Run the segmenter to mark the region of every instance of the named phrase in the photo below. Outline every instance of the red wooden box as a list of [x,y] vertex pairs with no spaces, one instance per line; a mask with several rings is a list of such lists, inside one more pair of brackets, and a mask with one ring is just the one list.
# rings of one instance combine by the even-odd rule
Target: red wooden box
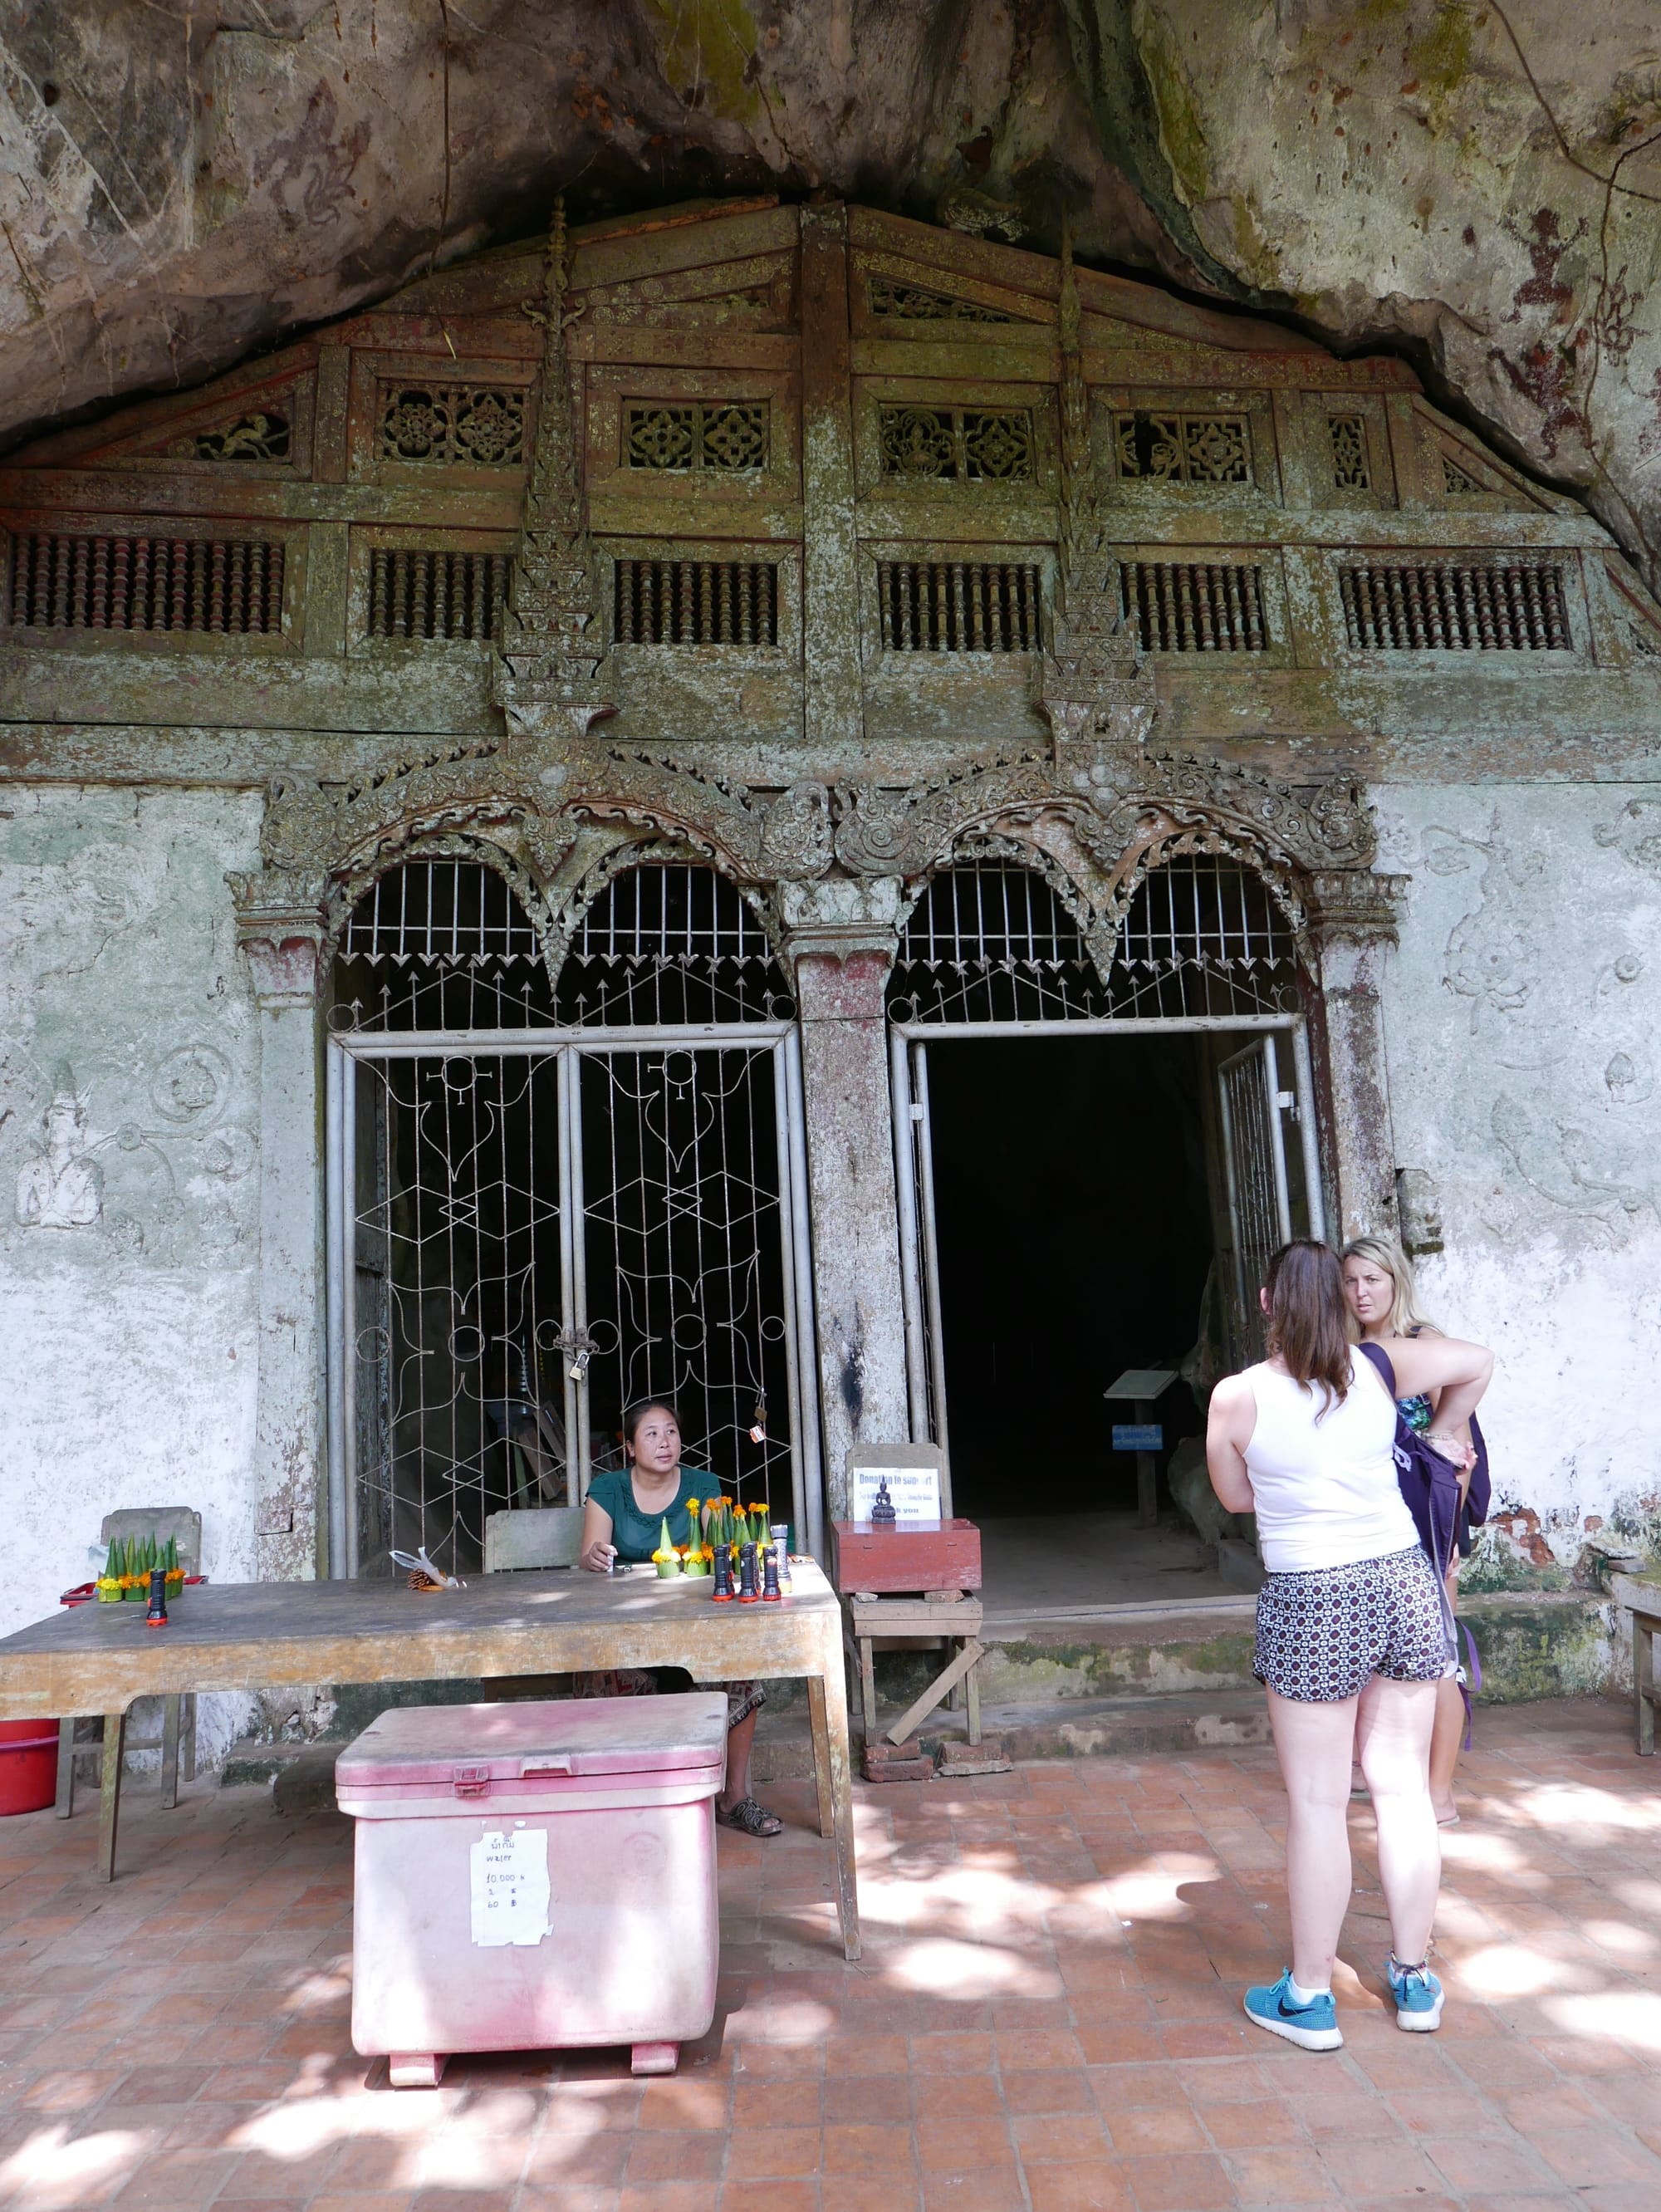
[[833,1578],[837,1592],[845,1595],[864,1591],[878,1594],[914,1593],[937,1589],[979,1589],[982,1582],[980,1532],[976,1525],[964,1518],[877,1527],[868,1522],[833,1521]]

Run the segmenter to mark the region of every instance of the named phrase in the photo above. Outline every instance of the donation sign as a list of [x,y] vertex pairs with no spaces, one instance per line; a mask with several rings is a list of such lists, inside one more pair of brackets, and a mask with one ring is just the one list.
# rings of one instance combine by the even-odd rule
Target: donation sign
[[1163,1427],[1158,1424],[1138,1425],[1114,1424],[1112,1430],[1112,1449],[1117,1451],[1155,1452],[1163,1448]]
[[471,1941],[476,1947],[535,1946],[551,1932],[547,1832],[541,1829],[518,1828],[510,1832],[486,1830],[470,1850]]
[[924,1467],[893,1468],[857,1465],[852,1471],[853,1485],[853,1519],[868,1522],[884,1483],[898,1522],[938,1522],[941,1516],[938,1470]]

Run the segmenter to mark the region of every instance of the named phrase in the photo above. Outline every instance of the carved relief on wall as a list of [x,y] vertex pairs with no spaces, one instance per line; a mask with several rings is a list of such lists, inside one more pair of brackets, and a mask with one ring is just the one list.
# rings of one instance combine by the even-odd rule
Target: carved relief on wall
[[77,1090],[67,1063],[61,1064],[54,1079],[53,1092],[42,1117],[42,1146],[18,1172],[15,1186],[15,1212],[18,1223],[27,1228],[72,1229],[94,1225],[100,1218],[103,1201],[102,1172],[94,1155],[98,1143],[89,1127],[87,1093]]

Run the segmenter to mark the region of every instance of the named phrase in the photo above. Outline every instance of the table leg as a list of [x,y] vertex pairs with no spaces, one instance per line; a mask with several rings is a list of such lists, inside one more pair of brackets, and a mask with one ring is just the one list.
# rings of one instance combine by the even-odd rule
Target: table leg
[[164,1809],[175,1809],[178,1799],[180,1725],[182,1698],[177,1694],[163,1698],[163,1728],[161,1753],[161,1805]]
[[821,1680],[828,1751],[840,1925],[846,1959],[852,1962],[860,1957],[860,1943],[847,1710],[840,1652],[834,1640],[827,1638],[823,1655]]
[[869,1635],[858,1638],[860,1664],[861,1701],[864,1737],[869,1745],[876,1735],[876,1704],[874,1683],[874,1667],[872,1639]]
[[100,1804],[99,1870],[106,1882],[113,1879],[126,1716],[125,1710],[105,1716]]
[[964,1683],[967,1716],[967,1736],[969,1744],[978,1746],[981,1740],[981,1725],[978,1665],[969,1670]]
[[58,1741],[55,1808],[58,1817],[67,1819],[72,1815],[75,1774],[75,1740],[77,1723],[74,1716],[60,1719]]
[[194,1692],[183,1696],[180,1743],[181,1748],[181,1780],[187,1785],[196,1779],[196,1747],[197,1697]]
[[826,1718],[826,1703],[823,1684],[818,1677],[809,1676],[808,1682],[819,1828],[821,1838],[831,1838],[834,1832],[829,1741]]
[[1634,1617],[1634,1669],[1635,1698],[1636,1751],[1640,1756],[1653,1756],[1655,1745],[1654,1628],[1640,1617]]

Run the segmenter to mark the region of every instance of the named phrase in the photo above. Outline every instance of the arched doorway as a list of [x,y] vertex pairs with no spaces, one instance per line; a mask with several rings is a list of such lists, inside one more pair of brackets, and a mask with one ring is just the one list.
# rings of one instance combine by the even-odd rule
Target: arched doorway
[[[1216,1581],[1214,1561],[1150,1537],[1173,1448],[1200,1430],[1199,1403],[1214,1374],[1258,1355],[1254,1289],[1274,1245],[1323,1219],[1294,914],[1261,874],[1230,856],[1175,851],[1132,877],[1106,913],[1094,913],[1058,869],[1002,841],[931,878],[904,923],[888,995],[912,1435],[945,1446],[955,1508],[986,1527],[989,1595],[1000,1589],[998,1555],[1044,1550],[1046,1591],[1066,1578],[1041,1529],[1052,1522],[1057,1546],[1089,1548],[1089,1594],[1203,1595]],[[1106,1394],[1135,1373],[1178,1378],[1117,1402]],[[1158,1427],[1158,1449],[1137,1451],[1128,1431]]]
[[818,1476],[797,1363],[801,1233],[785,1106],[791,1081],[794,1005],[763,924],[713,870],[628,855],[598,873],[557,917],[482,860],[414,860],[381,877],[356,902],[341,929],[335,963],[329,1061],[332,1464],[343,1469],[332,1499],[331,1553],[344,1571],[385,1571],[391,1547],[416,1548],[462,1572],[476,1569],[490,1513],[582,1499],[592,1472],[619,1461],[624,1405],[654,1392],[678,1400],[689,1464],[711,1468],[725,1490],[797,1519],[806,1460]]

